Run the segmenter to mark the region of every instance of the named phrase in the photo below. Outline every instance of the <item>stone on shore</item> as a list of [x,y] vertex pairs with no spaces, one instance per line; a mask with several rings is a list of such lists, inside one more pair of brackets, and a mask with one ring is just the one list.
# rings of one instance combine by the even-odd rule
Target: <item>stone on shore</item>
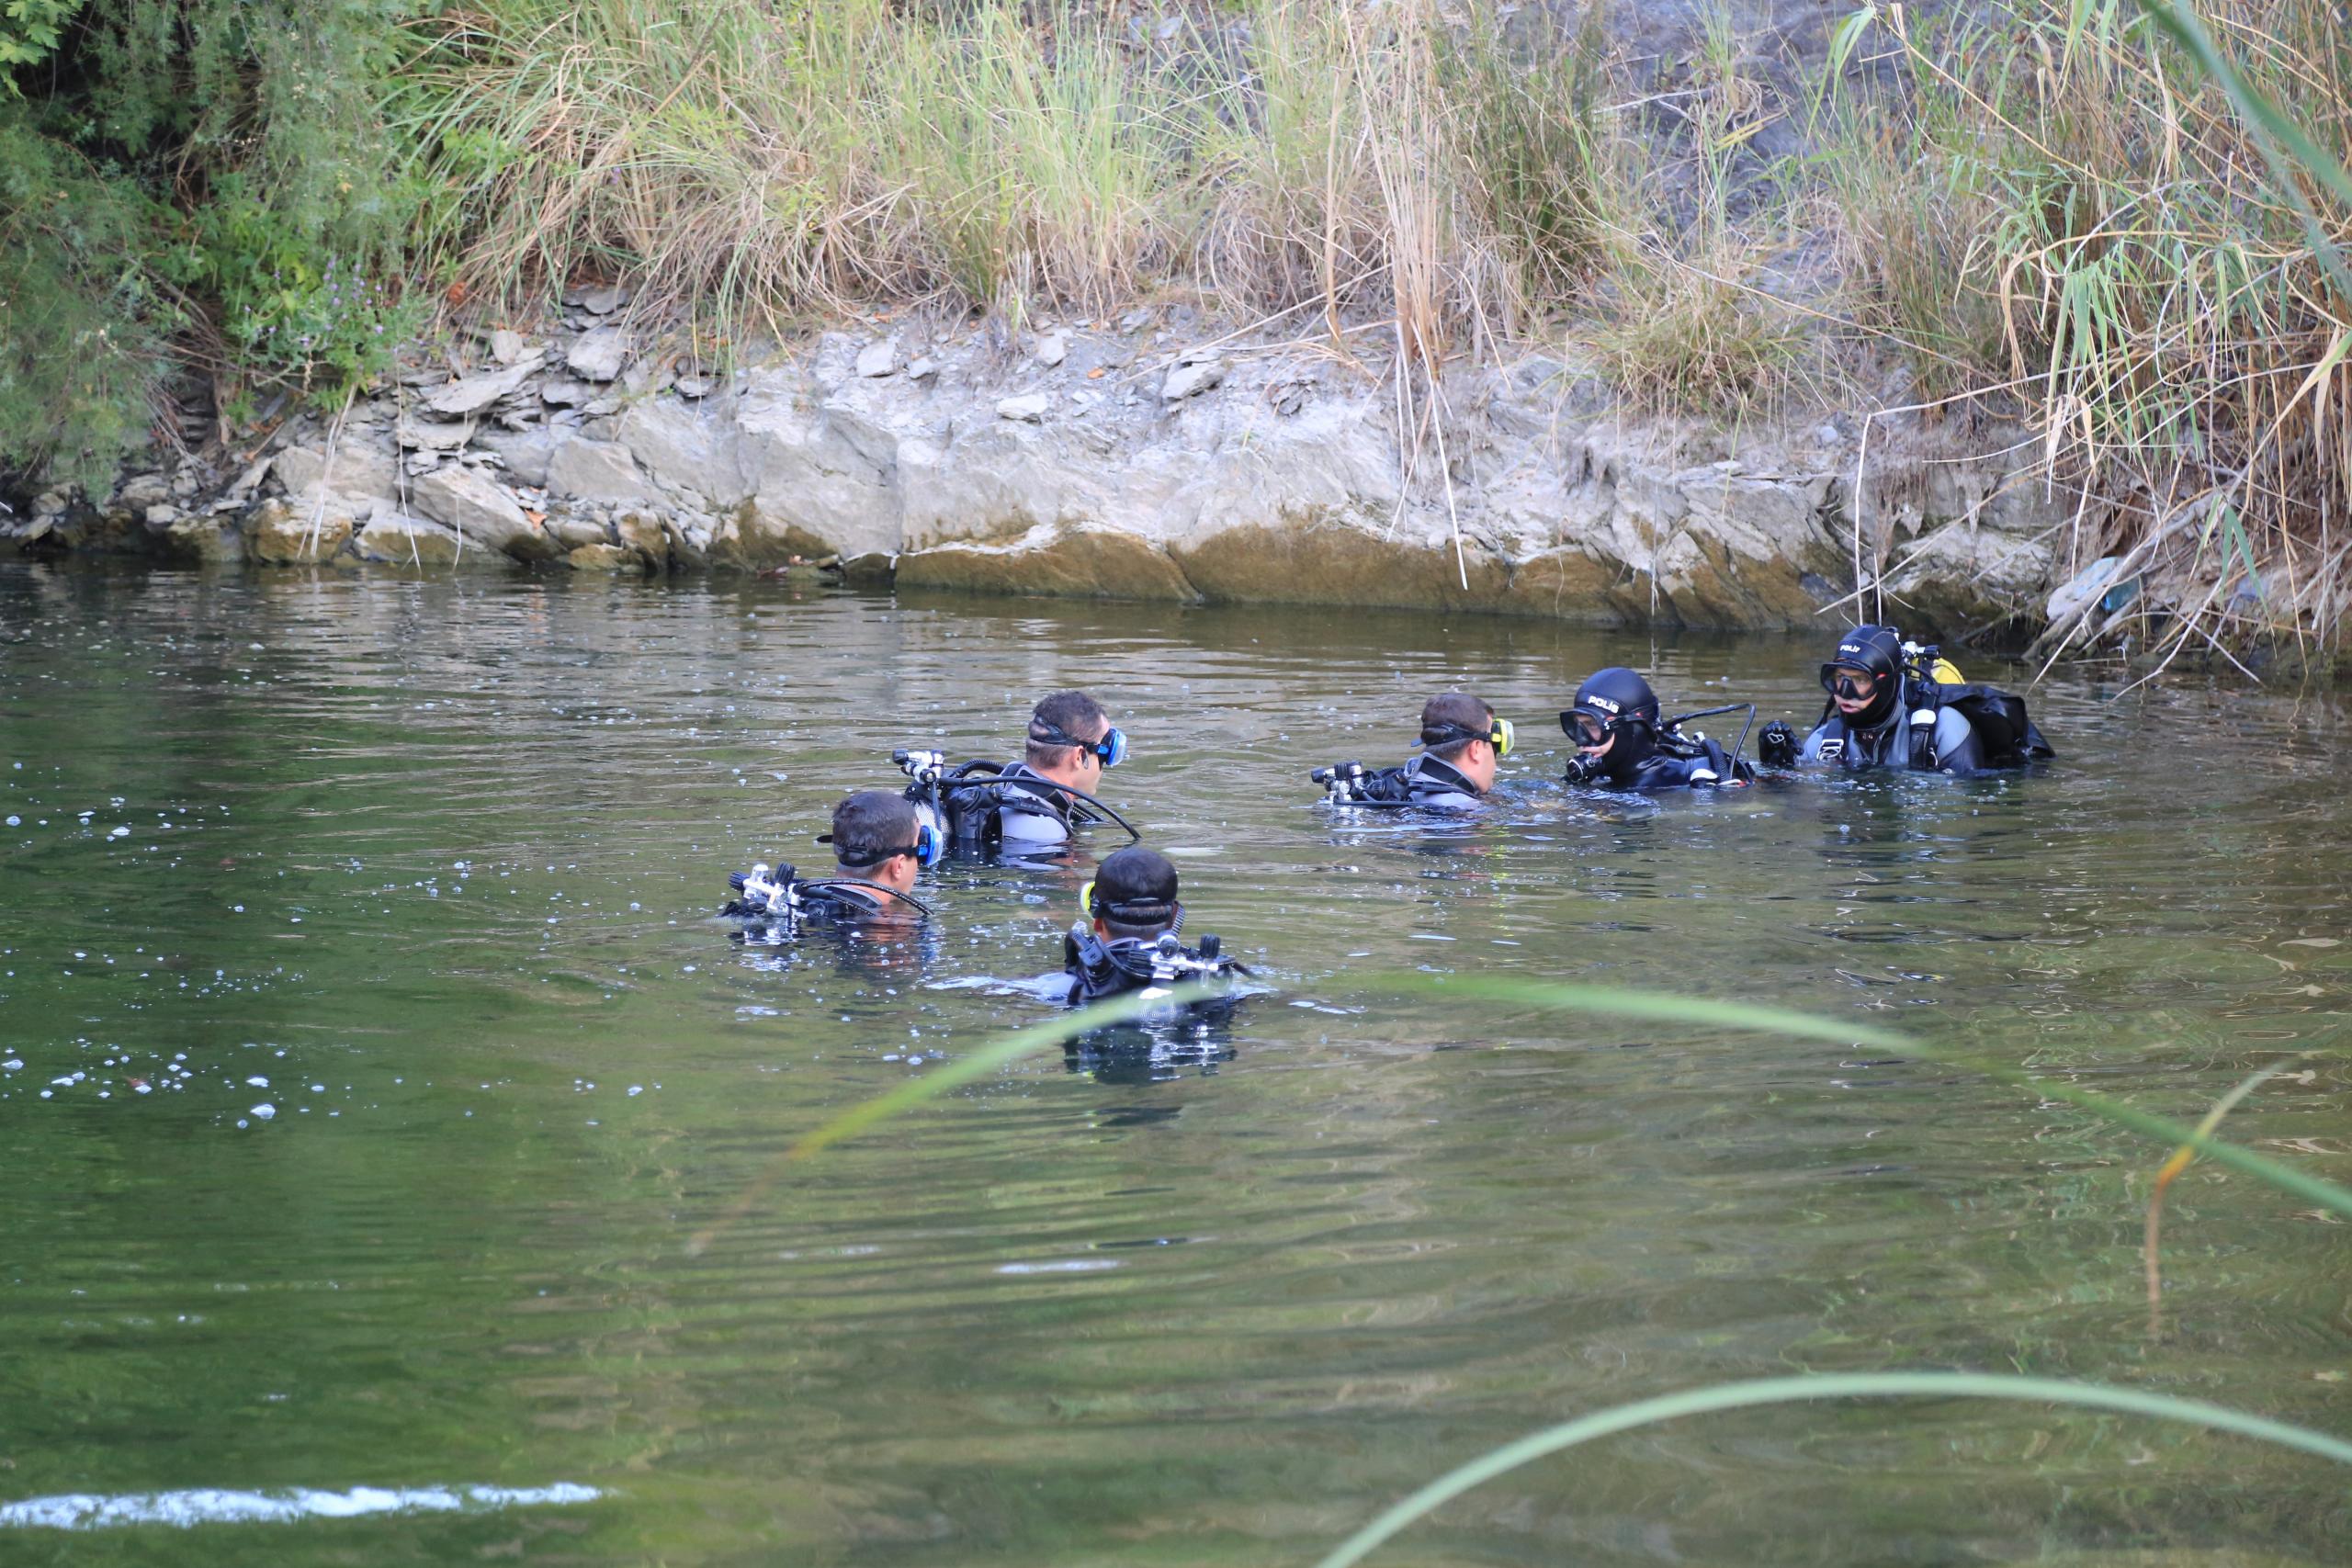
[[626,330],[616,327],[599,327],[585,333],[574,342],[567,354],[566,364],[572,372],[587,381],[600,384],[613,382],[618,376],[628,356],[629,340]]
[[416,479],[411,492],[411,504],[426,518],[453,529],[471,546],[500,552],[519,561],[550,560],[558,552],[552,540],[526,516],[514,497],[492,480],[469,468],[445,468]]
[[431,412],[454,418],[480,412],[522,386],[541,366],[543,355],[530,354],[503,370],[462,378],[452,381],[430,393],[424,400],[424,407]]
[[548,465],[546,483],[550,491],[604,504],[641,504],[653,499],[627,446],[576,436],[556,446]]

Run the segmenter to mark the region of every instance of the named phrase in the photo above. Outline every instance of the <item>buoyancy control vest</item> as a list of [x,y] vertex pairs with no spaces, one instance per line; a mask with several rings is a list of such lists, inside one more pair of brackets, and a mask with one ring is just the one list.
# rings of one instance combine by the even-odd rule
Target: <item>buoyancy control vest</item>
[[[1902,684],[1902,703],[1876,727],[1857,730],[1830,702],[1804,746],[1805,760],[1851,768],[1883,766],[1958,773],[2020,768],[2056,755],[2031,719],[2024,697],[1988,684],[1936,679],[1909,669]],[[1928,668],[1958,676],[1957,669],[1937,658]]]
[[[1670,729],[1647,740],[1647,746],[1636,751],[1629,748],[1630,734],[1622,731],[1611,752],[1600,757],[1571,756],[1566,772],[1566,783],[1627,791],[1645,792],[1691,786],[1736,786],[1753,782],[1756,769],[1747,761],[1729,755],[1719,742],[1702,736],[1688,737]],[[1630,755],[1620,759],[1619,748],[1628,748]]]
[[1464,810],[1478,805],[1486,795],[1456,767],[1441,758],[1424,753],[1397,767],[1367,771],[1358,762],[1343,762],[1312,772],[1312,780],[1325,785],[1329,800],[1335,805],[1385,808],[1416,807],[1444,810]]
[[1115,810],[1088,794],[1043,777],[1023,762],[1002,763],[977,759],[948,768],[941,752],[898,751],[893,759],[912,780],[904,796],[951,841],[967,846],[1054,846],[1068,842],[1075,828],[1101,820],[1115,823],[1136,840],[1140,836]]
[[927,907],[911,896],[853,877],[802,878],[789,863],[756,863],[748,872],[730,874],[728,881],[737,896],[720,908],[723,916],[764,923],[774,932],[792,934],[805,919],[853,920],[897,911],[922,916],[930,914]]
[[1151,940],[1123,938],[1105,941],[1086,926],[1076,926],[1066,935],[1064,968],[1072,979],[1068,999],[1072,1005],[1095,1001],[1124,993],[1196,980],[1250,974],[1246,965],[1222,953],[1219,939],[1214,934],[1204,935],[1197,948],[1185,948],[1173,930]]

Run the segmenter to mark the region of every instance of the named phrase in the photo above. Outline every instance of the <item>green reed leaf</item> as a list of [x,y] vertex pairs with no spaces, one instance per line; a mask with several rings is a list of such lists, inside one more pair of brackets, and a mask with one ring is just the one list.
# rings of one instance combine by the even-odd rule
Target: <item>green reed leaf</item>
[[1504,1446],[1431,1482],[1382,1514],[1322,1560],[1317,1568],[1351,1568],[1400,1530],[1455,1497],[1525,1463],[1618,1432],[1677,1418],[1756,1406],[1840,1399],[1893,1397],[1962,1398],[2020,1401],[2115,1412],[2207,1427],[2352,1464],[2352,1443],[2326,1434],[2199,1401],[2087,1383],[2004,1374],[1928,1371],[1807,1375],[1722,1384],[1621,1405],[1544,1429]]
[[1870,1047],[1889,1054],[1960,1068],[2083,1109],[2109,1122],[2177,1146],[2189,1145],[2201,1155],[2346,1216],[2352,1217],[2352,1191],[2179,1122],[2144,1111],[2062,1080],[2030,1074],[2008,1065],[1941,1049],[1894,1031],[1763,1005],[1670,996],[1575,983],[1535,981],[1505,976],[1393,973],[1364,977],[1362,986],[1396,994],[1461,997],[1475,1001],[1510,1003],[1548,1010],[1595,1012],[1654,1021],[1682,1022]]

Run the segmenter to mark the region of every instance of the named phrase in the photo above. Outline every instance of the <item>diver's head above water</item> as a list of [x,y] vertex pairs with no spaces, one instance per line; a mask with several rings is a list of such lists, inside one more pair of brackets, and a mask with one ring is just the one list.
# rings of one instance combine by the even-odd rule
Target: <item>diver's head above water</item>
[[1178,895],[1178,874],[1172,863],[1160,852],[1133,844],[1106,857],[1081,895],[1082,908],[1096,935],[1106,942],[1126,940],[1147,942],[1181,927],[1183,912]]
[[1560,715],[1563,728],[1576,743],[1586,766],[1616,779],[1628,776],[1657,750],[1661,709],[1654,691],[1640,674],[1625,667],[1610,667],[1589,676],[1577,689],[1570,708]]
[[1855,730],[1874,730],[1894,714],[1899,703],[1904,656],[1900,631],[1890,626],[1866,625],[1855,627],[1841,637],[1832,658],[1820,666],[1820,682],[1838,712]]
[[822,840],[832,847],[838,878],[869,884],[902,896],[914,886],[919,867],[938,859],[938,830],[919,819],[914,805],[899,793],[863,790],[846,796],[833,810],[830,831]]
[[1073,690],[1052,694],[1036,704],[1027,728],[1024,761],[1030,771],[1056,784],[1092,795],[1099,788],[1103,771],[1125,759],[1127,746],[1124,733],[1112,725],[1102,706],[1087,693]]
[[1427,754],[1452,766],[1482,795],[1493,788],[1500,757],[1509,751],[1511,740],[1510,724],[1496,717],[1492,705],[1466,693],[1447,692],[1428,699],[1421,712],[1419,741]]

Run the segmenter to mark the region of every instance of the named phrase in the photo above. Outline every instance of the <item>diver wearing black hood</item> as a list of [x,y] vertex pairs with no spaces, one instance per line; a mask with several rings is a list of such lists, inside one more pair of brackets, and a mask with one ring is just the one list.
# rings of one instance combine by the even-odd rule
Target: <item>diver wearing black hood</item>
[[1565,783],[1629,791],[1649,791],[1689,786],[1745,784],[1754,778],[1754,768],[1710,739],[1682,734],[1679,721],[1663,722],[1658,699],[1644,678],[1630,669],[1615,666],[1594,673],[1577,690],[1571,707],[1559,715],[1563,728],[1580,749],[1566,765]]
[[1128,846],[1109,855],[1080,896],[1083,919],[1065,937],[1065,969],[1073,982],[1067,999],[1075,1006],[1126,992],[1249,972],[1239,962],[1223,955],[1218,937],[1204,934],[1197,949],[1183,948],[1178,937],[1184,919],[1175,867],[1163,854],[1139,846]]
[[1910,682],[1902,634],[1892,626],[1863,625],[1842,636],[1832,658],[1820,667],[1820,682],[1831,699],[1823,722],[1808,736],[1795,760],[1800,763],[1857,768],[1882,766],[1958,773],[1978,772],[1988,764],[1974,727],[1958,705],[1942,702],[1915,709],[1905,700],[1907,683],[1933,694],[1938,683],[1924,678]]

